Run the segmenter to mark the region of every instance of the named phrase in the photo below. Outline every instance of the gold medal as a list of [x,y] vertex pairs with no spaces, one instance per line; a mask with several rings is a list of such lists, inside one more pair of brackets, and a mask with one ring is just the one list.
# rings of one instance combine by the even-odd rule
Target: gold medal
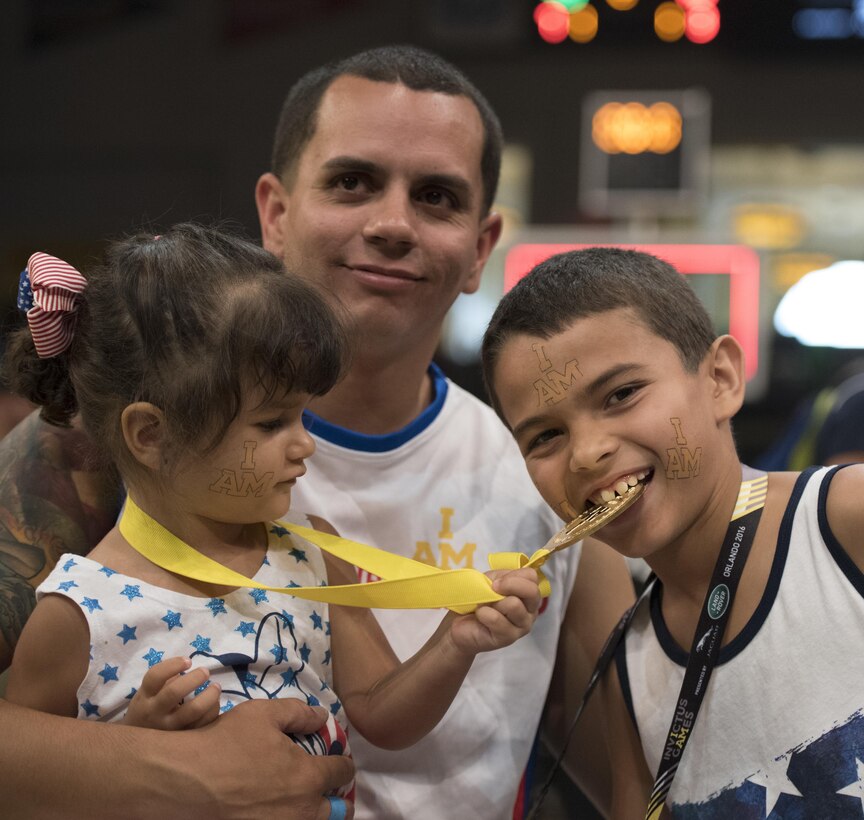
[[607,524],[626,510],[637,500],[645,489],[645,485],[640,483],[628,488],[623,495],[586,510],[571,521],[548,541],[543,548],[552,553],[569,546],[589,536]]

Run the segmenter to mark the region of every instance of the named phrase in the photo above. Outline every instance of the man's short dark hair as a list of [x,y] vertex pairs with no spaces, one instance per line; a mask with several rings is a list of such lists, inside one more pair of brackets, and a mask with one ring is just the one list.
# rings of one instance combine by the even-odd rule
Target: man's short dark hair
[[486,99],[461,71],[442,58],[430,52],[411,46],[399,45],[383,47],[365,51],[340,61],[329,63],[304,75],[291,88],[283,104],[275,135],[271,164],[272,172],[290,184],[302,151],[314,135],[321,101],[328,88],[339,77],[349,75],[381,83],[401,84],[412,90],[434,92],[466,97],[473,103],[479,114],[485,132],[480,165],[484,191],[483,201],[485,213],[491,208],[496,193],[501,161],[502,137],[500,122]]

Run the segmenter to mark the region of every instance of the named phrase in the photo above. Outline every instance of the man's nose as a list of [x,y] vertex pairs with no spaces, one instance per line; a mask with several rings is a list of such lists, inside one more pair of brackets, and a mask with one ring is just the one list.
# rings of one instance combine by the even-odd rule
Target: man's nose
[[381,248],[397,250],[401,253],[417,244],[416,222],[417,212],[409,193],[395,185],[394,187],[381,193],[374,203],[370,204],[369,217],[363,229],[363,237],[369,242]]

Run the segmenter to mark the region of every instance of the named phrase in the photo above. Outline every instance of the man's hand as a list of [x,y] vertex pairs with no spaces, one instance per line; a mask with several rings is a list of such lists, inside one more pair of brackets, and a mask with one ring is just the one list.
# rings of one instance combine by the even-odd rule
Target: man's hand
[[[341,755],[327,756],[310,755],[293,741],[287,734],[310,734],[321,728],[327,720],[327,710],[287,699],[246,701],[204,728],[182,733],[160,733],[160,738],[181,740],[183,749],[169,745],[174,755],[183,754],[186,776],[193,780],[173,796],[184,817],[236,818],[294,820],[328,820],[331,816],[331,802],[326,796],[353,779],[354,765],[350,758]],[[333,797],[335,817],[341,804],[346,809],[345,820],[353,818],[353,804]],[[165,767],[176,768],[177,758],[165,760]]]

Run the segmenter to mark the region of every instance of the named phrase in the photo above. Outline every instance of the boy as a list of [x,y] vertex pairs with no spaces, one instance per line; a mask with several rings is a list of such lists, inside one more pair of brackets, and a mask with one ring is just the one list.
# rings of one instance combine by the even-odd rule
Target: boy
[[[715,337],[707,313],[685,281],[671,266],[647,254],[606,247],[557,255],[537,267],[501,301],[484,339],[483,367],[493,404],[515,437],[532,478],[547,503],[564,516],[591,506],[637,482],[647,485],[639,500],[595,535],[624,556],[644,558],[658,577],[646,600],[639,604],[605,685],[615,780],[613,817],[643,817],[658,766],[665,775],[653,793],[651,817],[658,817],[664,802],[674,818],[863,817],[864,808],[864,655],[854,651],[864,620],[864,510],[864,466],[768,474],[764,508],[735,519],[742,479],[759,478],[737,458],[731,422],[744,396],[743,350],[731,336]],[[719,650],[712,680],[702,660],[714,638]],[[689,652],[695,656],[695,685],[681,687]],[[754,538],[747,558],[741,530]],[[725,636],[713,629],[727,617]]]

